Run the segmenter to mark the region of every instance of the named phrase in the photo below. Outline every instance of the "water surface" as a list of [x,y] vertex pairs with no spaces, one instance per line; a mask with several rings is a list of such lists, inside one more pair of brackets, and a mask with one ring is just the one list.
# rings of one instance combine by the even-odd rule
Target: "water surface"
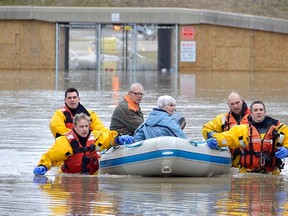
[[184,131],[192,140],[201,141],[201,129],[204,124],[216,115],[227,111],[227,95],[232,91],[238,91],[248,104],[255,100],[262,100],[266,103],[267,114],[287,124],[288,120],[287,74],[279,72],[265,72],[261,73],[247,72],[192,72],[188,74],[181,74],[169,73],[143,71],[135,73],[111,71],[103,73],[100,79],[95,71],[61,72],[56,84],[55,72],[7,71],[1,71],[0,88],[1,92],[0,109],[0,133],[2,137],[0,141],[0,215],[159,215],[288,215],[287,205],[287,166],[280,176],[264,175],[260,174],[240,175],[235,170],[229,175],[210,178],[156,178],[102,175],[98,176],[64,175],[58,175],[56,169],[47,172],[46,176],[41,178],[34,178],[32,171],[42,154],[50,147],[54,140],[48,126],[51,117],[56,109],[60,108],[63,104],[65,89],[69,87],[77,87],[80,93],[81,103],[88,108],[96,111],[105,126],[109,127],[111,114],[116,105],[122,98],[132,81],[141,82],[145,88],[145,94],[141,106],[146,118],[155,105],[158,97],[164,94],[172,95],[176,99],[177,107],[186,117],[187,125]]

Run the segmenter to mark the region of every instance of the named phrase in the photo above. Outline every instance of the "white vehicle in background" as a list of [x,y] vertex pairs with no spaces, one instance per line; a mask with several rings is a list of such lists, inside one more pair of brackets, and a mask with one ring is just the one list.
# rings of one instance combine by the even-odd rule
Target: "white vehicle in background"
[[69,69],[74,70],[76,70],[77,69],[79,65],[79,61],[78,60],[79,56],[72,50],[69,50]]
[[[81,56],[77,54],[72,50],[69,50],[69,69],[74,70],[95,70],[97,66],[97,57],[95,52],[92,52],[88,54],[82,55]],[[120,57],[115,55],[102,54],[101,57],[101,62],[104,63],[104,67],[112,63],[115,64],[120,61]],[[110,69],[112,68],[108,68],[106,69]]]
[[143,34],[143,39],[146,40],[155,40],[157,37],[157,33],[153,26],[143,25],[138,25],[137,27],[137,31],[142,34]]

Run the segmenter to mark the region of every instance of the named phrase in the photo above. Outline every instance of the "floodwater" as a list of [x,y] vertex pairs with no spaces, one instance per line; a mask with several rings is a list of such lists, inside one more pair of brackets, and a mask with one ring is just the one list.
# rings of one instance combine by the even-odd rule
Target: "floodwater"
[[288,77],[285,73],[277,72],[264,72],[260,73],[250,72],[192,72],[188,74],[181,74],[169,73],[140,71],[136,73],[111,71],[103,73],[100,81],[95,71],[74,71],[67,73],[61,72],[56,83],[55,72],[7,71],[1,71],[0,88],[1,92],[0,109],[1,134],[0,145],[0,215],[170,215],[288,215],[288,201],[287,196],[288,170],[287,166],[280,176],[257,174],[239,174],[234,170],[229,175],[207,178],[155,178],[128,176],[104,175],[94,176],[68,175],[58,175],[56,169],[47,172],[46,176],[34,178],[33,170],[42,154],[49,148],[54,141],[48,127],[49,121],[55,110],[63,105],[64,92],[67,87],[75,87],[79,90],[82,104],[88,108],[95,110],[105,125],[109,127],[110,117],[115,106],[122,98],[131,82],[136,81],[142,83],[145,88],[145,95],[141,105],[145,118],[155,105],[158,97],[164,94],[171,94],[177,100],[177,109],[183,113],[186,118],[187,125],[184,131],[193,140],[200,142],[202,125],[219,113],[227,111],[226,97],[233,90],[239,92],[249,105],[253,100],[262,100],[266,103],[267,114],[287,124],[288,120],[288,96],[287,91]]

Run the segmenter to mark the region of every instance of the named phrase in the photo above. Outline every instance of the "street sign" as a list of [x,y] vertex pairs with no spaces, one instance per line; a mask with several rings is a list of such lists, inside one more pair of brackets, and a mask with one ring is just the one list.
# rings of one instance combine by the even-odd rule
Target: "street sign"
[[188,26],[182,28],[182,39],[185,39],[194,40],[194,27],[186,27]]

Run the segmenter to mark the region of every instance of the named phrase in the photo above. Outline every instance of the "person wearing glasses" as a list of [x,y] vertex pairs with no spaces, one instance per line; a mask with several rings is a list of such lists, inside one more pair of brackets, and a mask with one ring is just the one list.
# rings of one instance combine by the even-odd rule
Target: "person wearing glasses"
[[119,133],[124,135],[133,135],[136,129],[144,120],[143,114],[140,107],[140,104],[144,95],[144,89],[142,85],[138,83],[134,83],[130,86],[129,90],[122,100],[116,107],[113,112],[111,119],[110,128],[110,130],[115,130]]
[[176,102],[174,98],[168,95],[163,95],[158,98],[157,103],[157,107],[152,110],[148,117],[136,130],[134,134],[135,141],[139,141],[151,138],[165,136],[172,136],[181,138],[188,139],[184,133],[176,119],[173,116],[176,106]]

